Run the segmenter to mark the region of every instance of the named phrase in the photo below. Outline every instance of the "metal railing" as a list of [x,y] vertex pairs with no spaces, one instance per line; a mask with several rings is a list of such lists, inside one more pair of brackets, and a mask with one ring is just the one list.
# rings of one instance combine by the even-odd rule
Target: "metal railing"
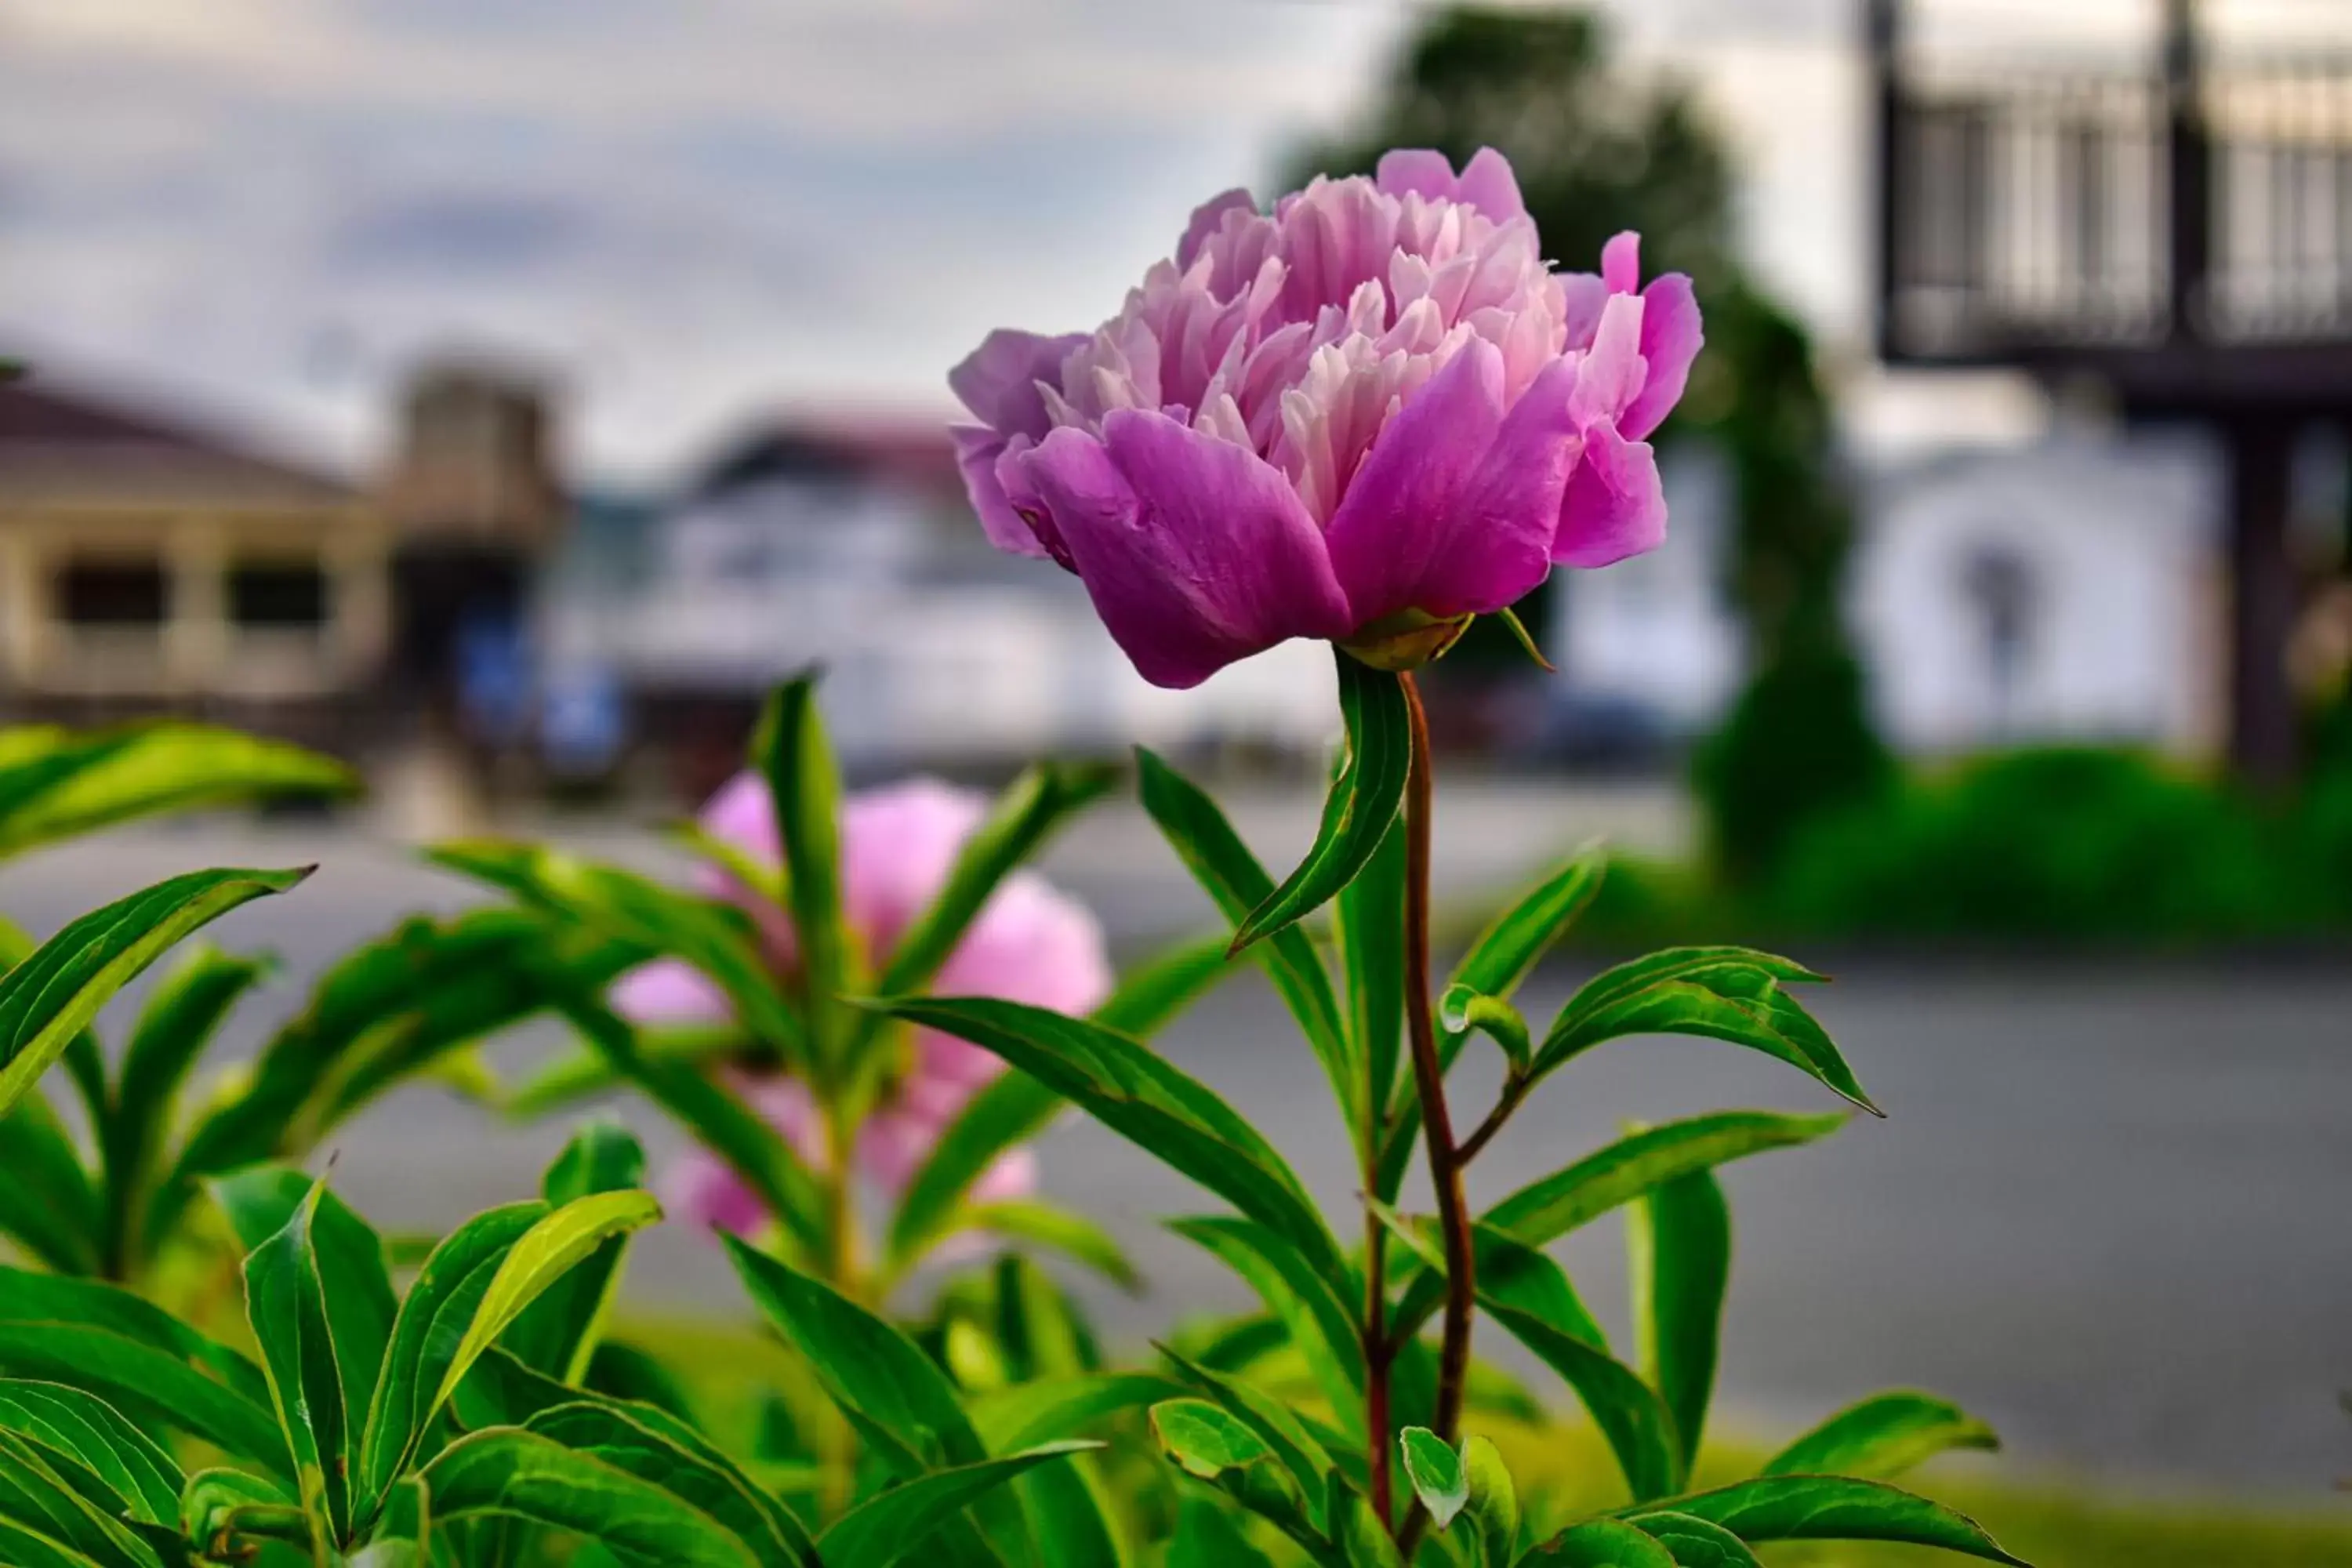
[[2183,338],[2220,343],[2352,340],[2352,54],[2217,64],[2200,78],[2179,106],[2163,74],[2037,68],[1906,69],[1893,79],[1882,134],[1885,324],[1890,352],[1918,359],[1990,357],[2025,348],[2149,346]]

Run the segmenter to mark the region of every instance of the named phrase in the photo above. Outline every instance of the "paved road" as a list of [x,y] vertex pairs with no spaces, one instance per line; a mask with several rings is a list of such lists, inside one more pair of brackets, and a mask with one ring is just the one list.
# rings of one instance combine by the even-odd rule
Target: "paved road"
[[[1858,1123],[1821,1146],[1759,1156],[1728,1174],[1740,1245],[1727,1324],[1726,1406],[1737,1424],[1780,1430],[1884,1384],[1930,1386],[1995,1419],[2024,1460],[2124,1482],[2320,1489],[2352,1468],[2352,1424],[2335,1405],[2352,1364],[2352,967],[1855,963],[1817,1005],[1892,1120]],[[232,851],[268,864],[324,852],[327,868],[301,892],[233,915],[223,939],[282,950],[289,973],[240,1021],[248,1044],[327,956],[410,908],[456,906],[468,893],[341,834],[233,837],[147,834],[26,860],[0,876],[0,905],[39,930],[152,876]],[[1488,1197],[1567,1162],[1629,1119],[1654,1121],[1723,1106],[1816,1107],[1824,1098],[1780,1064],[1703,1042],[1656,1040],[1614,1045],[1547,1087],[1476,1173]],[[417,1089],[385,1102],[340,1141],[343,1189],[388,1226],[437,1226],[524,1191],[563,1134],[556,1126],[494,1137],[478,1114]],[[1169,1033],[1166,1052],[1268,1125],[1320,1196],[1342,1205],[1352,1187],[1315,1065],[1255,977],[1235,982]],[[1047,1186],[1106,1221],[1131,1246],[1154,1284],[1148,1300],[1103,1304],[1115,1332],[1136,1339],[1180,1311],[1240,1304],[1241,1293],[1154,1224],[1194,1201],[1182,1184],[1090,1123],[1067,1122],[1047,1136]],[[1066,868],[1118,911],[1121,926],[1187,927],[1199,914],[1177,883],[1120,859],[1114,833]],[[632,1288],[646,1303],[736,1310],[723,1267],[696,1237],[662,1233],[643,1251]],[[1622,1319],[1618,1234],[1604,1225],[1571,1240],[1564,1254],[1604,1318]],[[1553,1006],[1580,975],[1569,964],[1538,977],[1532,1005]],[[499,1047],[510,1064],[548,1048],[549,1037],[525,1035]],[[1473,1102],[1491,1089],[1492,1074],[1470,1067],[1462,1079]]]

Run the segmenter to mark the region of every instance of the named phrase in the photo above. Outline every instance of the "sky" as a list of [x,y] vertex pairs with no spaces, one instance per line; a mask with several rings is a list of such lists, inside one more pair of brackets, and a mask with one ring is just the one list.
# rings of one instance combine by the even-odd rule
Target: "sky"
[[[393,387],[419,355],[447,348],[514,356],[562,387],[570,458],[587,474],[626,483],[669,474],[772,411],[945,413],[944,369],[996,324],[1067,331],[1100,321],[1207,194],[1264,181],[1287,148],[1361,111],[1415,14],[1402,0],[13,0],[0,14],[0,347],[73,376],[195,406],[321,459],[359,466],[380,446]],[[1839,343],[1858,344],[1864,309],[1858,78],[1849,0],[1607,0],[1630,59],[1697,80],[1743,163],[1742,229],[1759,267]],[[2080,0],[2077,17],[2128,16],[2130,0]]]

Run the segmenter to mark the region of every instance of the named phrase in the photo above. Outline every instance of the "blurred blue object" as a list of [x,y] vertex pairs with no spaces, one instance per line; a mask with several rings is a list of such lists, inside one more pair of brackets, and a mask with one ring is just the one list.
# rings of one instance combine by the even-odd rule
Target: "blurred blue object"
[[540,748],[549,771],[561,778],[577,780],[599,777],[611,773],[628,738],[625,697],[619,680],[608,667],[567,668],[550,676],[540,715]]
[[512,616],[493,612],[470,613],[460,627],[457,639],[458,699],[466,732],[471,740],[494,744],[507,744],[521,737],[530,718],[532,684],[528,647],[520,626]]

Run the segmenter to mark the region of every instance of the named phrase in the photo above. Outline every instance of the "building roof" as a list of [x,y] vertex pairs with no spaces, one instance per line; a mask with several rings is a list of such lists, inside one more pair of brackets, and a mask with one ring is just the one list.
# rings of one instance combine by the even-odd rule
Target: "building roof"
[[38,377],[0,385],[0,500],[131,504],[164,499],[198,504],[343,505],[359,500],[358,492],[341,480],[261,452],[223,433],[62,386]]
[[782,477],[819,479],[877,481],[948,499],[961,499],[963,489],[946,419],[940,417],[875,416],[844,417],[783,416],[741,429],[706,463],[688,487],[689,493],[703,498],[748,483]]

